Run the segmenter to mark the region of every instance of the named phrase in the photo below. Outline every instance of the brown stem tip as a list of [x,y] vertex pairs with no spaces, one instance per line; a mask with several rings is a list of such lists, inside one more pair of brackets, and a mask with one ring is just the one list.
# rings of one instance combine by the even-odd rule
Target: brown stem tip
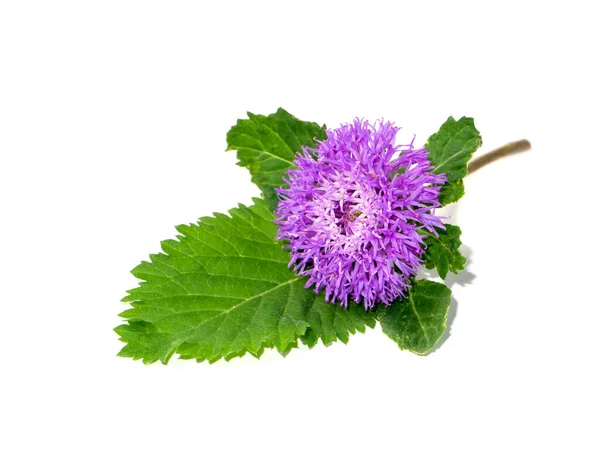
[[479,157],[468,164],[468,174],[471,174],[482,167],[503,157],[523,152],[530,149],[532,144],[527,140],[521,140],[509,143],[484,155]]

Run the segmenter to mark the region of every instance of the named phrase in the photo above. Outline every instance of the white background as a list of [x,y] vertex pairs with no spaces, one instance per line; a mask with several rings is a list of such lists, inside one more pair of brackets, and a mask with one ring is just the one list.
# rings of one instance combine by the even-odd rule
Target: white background
[[[0,1],[0,346],[0,446],[4,449],[246,448],[269,449],[405,448],[410,449],[599,448],[599,373],[598,205],[598,25],[592,2],[350,2],[235,2],[75,1],[34,2]],[[436,352],[424,358],[400,350],[378,328],[351,338],[350,343],[293,351],[286,359],[270,351],[259,361],[251,357],[211,365],[175,360],[165,367],[115,357],[121,345],[112,329],[120,323],[121,297],[137,283],[129,271],[175,233],[174,226],[236,205],[258,195],[246,170],[236,166],[234,152],[225,153],[225,133],[247,110],[268,115],[280,105],[302,119],[334,126],[356,117],[391,119],[404,128],[401,138],[423,143],[449,115],[474,117],[488,151],[511,140],[530,138],[534,150],[487,167],[466,179],[467,196],[449,212],[461,228],[470,261],[466,275],[450,278],[455,297],[450,336]]]

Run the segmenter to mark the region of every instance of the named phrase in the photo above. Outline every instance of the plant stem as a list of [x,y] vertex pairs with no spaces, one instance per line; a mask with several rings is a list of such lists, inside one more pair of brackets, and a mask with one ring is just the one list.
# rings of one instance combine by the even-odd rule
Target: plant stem
[[488,164],[504,157],[522,152],[530,149],[531,145],[529,141],[525,139],[509,143],[480,157],[479,157],[468,164],[468,174],[471,174],[482,167]]

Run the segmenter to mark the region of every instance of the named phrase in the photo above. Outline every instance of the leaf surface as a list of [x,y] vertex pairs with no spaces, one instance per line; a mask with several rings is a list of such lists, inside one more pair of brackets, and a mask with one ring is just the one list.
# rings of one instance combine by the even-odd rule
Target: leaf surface
[[431,234],[424,241],[427,246],[424,256],[426,269],[436,269],[441,278],[445,279],[449,271],[456,274],[463,269],[467,259],[460,253],[459,249],[461,245],[460,237],[462,232],[459,227],[451,224],[445,224],[445,230],[438,229],[438,237]]
[[473,118],[463,117],[457,121],[453,117],[449,117],[445,123],[441,126],[439,131],[432,135],[427,141],[426,148],[429,152],[429,158],[435,168],[433,172],[438,174],[445,173],[448,182],[442,188],[440,194],[440,202],[444,205],[457,201],[464,195],[464,186],[462,180],[467,174],[467,165],[473,154],[482,144],[480,133],[475,127]]
[[441,187],[440,194],[438,199],[440,203],[444,206],[457,201],[463,196],[465,192],[463,180],[462,179],[454,182],[447,182]]
[[378,308],[377,313],[384,333],[397,343],[400,348],[417,354],[424,355],[430,352],[438,341],[446,328],[446,318],[451,299],[451,290],[443,284],[425,280],[415,280],[405,299],[395,301],[388,307],[382,306]]
[[264,200],[256,199],[251,207],[240,206],[229,211],[230,215],[218,214],[200,219],[197,224],[179,226],[177,240],[162,241],[161,247],[164,253],[151,255],[149,262],[143,262],[131,272],[142,281],[124,300],[133,306],[120,315],[128,321],[114,329],[126,344],[119,354],[149,363],[160,361],[166,364],[174,353],[188,359],[215,361],[221,358],[230,359],[248,352],[258,357],[267,348],[275,347],[284,355],[296,346],[300,335],[311,346],[320,338],[326,345],[338,339],[346,342],[350,334],[374,325],[374,318],[358,308],[346,309],[325,302],[322,295],[305,289],[306,278],[296,276],[288,267],[289,255],[275,239],[276,227],[273,214]]
[[347,343],[350,335],[357,331],[364,333],[366,327],[373,328],[376,323],[376,315],[371,311],[365,311],[364,307],[354,302],[349,302],[348,308],[335,304],[326,303],[322,294],[319,294],[319,300],[314,302],[307,314],[307,320],[310,325],[306,332],[301,338],[302,342],[311,348],[315,346],[319,339],[326,346],[337,340]]
[[258,186],[271,209],[276,209],[278,199],[274,189],[283,185],[283,177],[286,171],[295,167],[293,163],[296,153],[300,151],[303,146],[315,148],[317,144],[314,139],[323,140],[327,137],[324,131],[325,127],[312,122],[301,121],[280,107],[276,113],[266,116],[248,113],[249,119],[240,119],[230,130],[227,135],[228,150],[237,150],[238,165],[248,168],[251,174],[253,182]]

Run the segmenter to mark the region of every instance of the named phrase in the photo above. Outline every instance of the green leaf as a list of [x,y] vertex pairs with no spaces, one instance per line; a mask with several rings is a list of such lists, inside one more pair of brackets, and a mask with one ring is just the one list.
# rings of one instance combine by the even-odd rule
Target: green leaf
[[460,237],[462,232],[459,227],[454,225],[445,224],[446,230],[438,229],[438,237],[431,234],[424,240],[427,247],[424,256],[426,269],[436,269],[441,278],[445,279],[449,271],[456,274],[463,269],[467,259],[460,253],[459,249],[461,245]]
[[357,331],[364,333],[366,327],[373,328],[376,323],[376,319],[375,314],[371,311],[365,311],[363,305],[359,305],[354,302],[349,302],[348,308],[338,305],[326,303],[322,294],[320,294],[317,302],[316,300],[307,314],[307,320],[310,325],[306,333],[301,338],[302,342],[311,348],[317,343],[319,339],[327,346],[338,339],[347,344],[350,335]]
[[230,216],[220,214],[200,219],[198,223],[176,227],[180,234],[177,240],[162,241],[162,253],[151,255],[150,262],[143,262],[131,272],[142,281],[125,299],[132,307],[121,314],[128,322],[114,329],[126,344],[119,355],[151,363],[159,360],[166,364],[174,353],[188,359],[215,361],[221,358],[230,359],[248,352],[259,358],[265,348],[276,347],[283,355],[296,347],[299,336],[312,346],[320,338],[326,345],[337,339],[347,342],[349,334],[374,326],[374,317],[368,316],[358,308],[347,309],[326,303],[322,296],[304,288],[306,278],[296,276],[288,267],[289,255],[275,239],[276,231],[273,214],[265,201],[257,199],[251,207],[240,206],[229,211]]
[[427,141],[426,148],[430,154],[429,158],[435,167],[434,172],[438,174],[445,173],[449,183],[458,182],[467,175],[467,164],[474,152],[480,147],[482,142],[480,134],[474,125],[474,120],[471,118],[463,117],[457,121],[453,117],[449,117],[437,133],[433,134]]
[[465,193],[463,181],[462,179],[455,182],[448,182],[443,185],[440,191],[439,200],[442,205],[446,205],[458,201]]
[[378,318],[381,322],[382,330],[404,350],[408,350],[419,355],[424,355],[430,352],[438,341],[446,328],[446,318],[451,299],[451,290],[443,284],[425,280],[416,280],[404,300],[394,302],[388,307],[382,306],[377,309]]
[[231,128],[227,135],[228,150],[237,150],[238,165],[249,168],[253,182],[258,186],[272,211],[276,208],[278,199],[274,189],[281,186],[286,171],[295,167],[293,161],[297,152],[301,151],[302,146],[316,148],[315,139],[324,140],[326,136],[324,131],[325,127],[312,122],[301,121],[280,107],[276,113],[266,116],[248,113],[249,119],[238,120],[236,125]]

